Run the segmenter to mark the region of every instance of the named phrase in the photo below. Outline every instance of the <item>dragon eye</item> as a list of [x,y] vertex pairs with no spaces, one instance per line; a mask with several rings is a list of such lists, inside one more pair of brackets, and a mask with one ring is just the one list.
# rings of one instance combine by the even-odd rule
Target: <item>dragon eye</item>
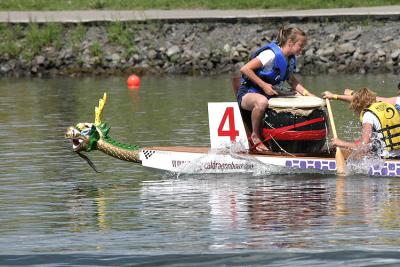
[[91,130],[92,129],[88,128],[86,129],[85,129],[81,131],[81,135],[86,135],[84,136],[88,135],[89,135],[89,134]]

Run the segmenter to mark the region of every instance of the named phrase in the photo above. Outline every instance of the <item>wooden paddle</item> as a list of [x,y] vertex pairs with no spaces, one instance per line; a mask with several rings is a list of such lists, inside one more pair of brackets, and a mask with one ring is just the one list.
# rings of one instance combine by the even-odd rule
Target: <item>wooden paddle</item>
[[[345,162],[344,157],[340,148],[338,146],[336,149],[336,156],[335,154],[337,173],[340,174],[345,174]],[[326,104],[328,112],[328,114],[332,130],[333,136],[334,138],[338,138],[337,135],[334,119],[330,103],[329,99],[326,99]]]

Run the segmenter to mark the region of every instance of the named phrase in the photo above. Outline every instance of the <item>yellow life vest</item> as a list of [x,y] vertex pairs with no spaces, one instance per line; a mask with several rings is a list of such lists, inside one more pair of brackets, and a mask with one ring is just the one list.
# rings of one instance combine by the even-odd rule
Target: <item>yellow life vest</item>
[[375,131],[383,135],[382,141],[385,143],[387,151],[396,150],[400,149],[400,115],[394,105],[388,103],[382,102],[376,102],[368,107],[361,112],[360,117],[361,123],[364,113],[367,111],[369,111],[376,116],[379,121],[381,126],[380,130]]

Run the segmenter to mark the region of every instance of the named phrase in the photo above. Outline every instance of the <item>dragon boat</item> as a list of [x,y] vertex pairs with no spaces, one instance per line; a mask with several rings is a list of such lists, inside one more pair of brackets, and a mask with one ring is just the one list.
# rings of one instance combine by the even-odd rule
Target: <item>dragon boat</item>
[[[326,136],[329,130],[326,121],[326,116],[322,106],[300,115],[287,110],[287,104],[281,111],[277,100],[275,106],[282,115],[278,115],[276,109],[268,110],[266,116],[270,118],[264,123],[263,135],[267,137],[265,142],[272,150],[267,152],[257,152],[250,149],[247,137],[248,127],[248,115],[240,110],[236,102],[208,103],[210,138],[211,147],[184,147],[180,146],[156,147],[144,147],[118,142],[110,137],[110,128],[107,123],[102,121],[102,114],[107,98],[106,92],[95,108],[95,121],[91,123],[79,123],[68,128],[64,137],[72,141],[72,150],[88,161],[95,170],[94,166],[83,152],[89,152],[97,150],[118,159],[139,164],[145,167],[178,173],[258,173],[264,168],[272,168],[280,173],[310,172],[326,174],[335,174],[337,169],[334,151],[326,149]],[[374,176],[400,176],[400,160],[382,160],[382,162],[367,167],[366,174]],[[304,103],[304,97],[291,97],[285,99],[292,103]],[[274,106],[274,100],[269,104]],[[279,116],[283,119],[275,119]]]

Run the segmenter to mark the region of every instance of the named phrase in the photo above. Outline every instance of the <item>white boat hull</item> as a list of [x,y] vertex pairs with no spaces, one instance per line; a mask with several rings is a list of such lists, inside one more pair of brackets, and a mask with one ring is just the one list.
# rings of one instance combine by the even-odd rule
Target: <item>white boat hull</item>
[[[259,172],[263,168],[276,168],[277,171],[283,168],[288,169],[288,172],[299,172],[308,171],[322,173],[332,174],[336,173],[336,163],[335,158],[327,156],[325,157],[303,156],[291,156],[271,154],[267,155],[262,154],[222,153],[213,151],[209,148],[201,147],[155,147],[151,148],[144,148],[140,153],[140,157],[143,166],[178,173],[250,173]],[[366,168],[366,174],[377,176],[400,176],[400,160],[386,160],[383,164],[372,166]]]

